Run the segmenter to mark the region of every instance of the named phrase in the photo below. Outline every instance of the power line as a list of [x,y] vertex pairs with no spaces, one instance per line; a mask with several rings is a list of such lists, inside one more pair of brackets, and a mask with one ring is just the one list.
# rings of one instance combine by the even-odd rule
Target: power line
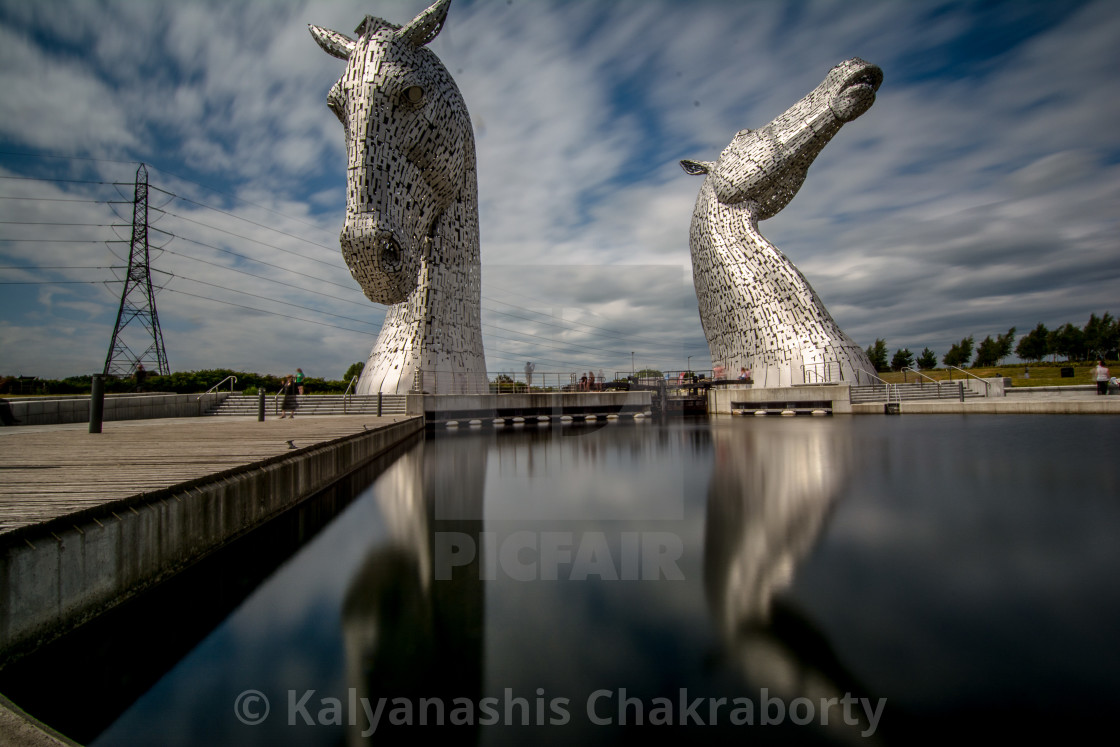
[[158,167],[152,167],[156,170],[181,180],[195,185],[218,194],[223,195],[237,201],[266,211],[309,226],[325,233],[329,233],[326,230],[312,223],[271,209],[227,192],[209,186]]
[[49,154],[33,153],[13,151],[0,151],[0,155],[20,157],[35,158],[70,160],[78,160],[96,162],[136,165],[140,162],[134,160],[130,160],[99,158],[84,156]]
[[0,176],[1,180],[13,180],[40,181],[56,183],[66,183],[89,184],[115,186],[118,182],[110,182],[90,180],[64,179],[59,178],[39,177],[15,176],[7,175],[9,176]]
[[376,336],[377,333],[351,329],[313,320],[288,315],[277,312],[260,309],[218,299],[211,298],[172,288],[164,288],[166,292],[175,293],[248,310],[260,313],[309,323],[356,333],[368,336]]
[[36,201],[59,202],[95,203],[105,203],[105,200],[78,199],[68,198],[36,197],[6,196],[0,196],[0,200],[17,200]]
[[0,270],[17,270],[34,271],[49,270],[72,269],[116,269],[112,266],[0,266]]
[[246,271],[199,258],[163,247],[162,251],[187,259],[217,267],[225,271],[237,273],[301,291],[323,296],[337,301],[359,306],[367,309],[371,306],[380,306],[367,301],[363,302],[342,298],[336,295],[303,287]]
[[237,293],[288,306],[323,314],[364,324],[374,324],[366,320],[352,318],[326,311],[289,302],[283,301],[242,290],[228,287],[171,272],[156,270],[156,271],[170,276],[174,278],[179,278],[219,289]]
[[54,280],[50,281],[0,281],[0,285],[49,285],[72,284],[108,284],[117,281],[105,280]]
[[324,245],[311,240],[279,229],[244,218],[228,211],[213,207],[197,201],[174,194],[165,190],[160,190],[176,199],[211,210],[250,224],[322,248],[328,251],[334,252],[336,248]]
[[[66,223],[50,221],[44,222],[20,221],[0,221],[0,224],[19,225],[40,225],[63,226],[103,227],[114,227],[114,224],[73,223]],[[10,240],[17,240],[15,239],[7,239]]]
[[[260,264],[314,280],[348,290],[353,291],[353,286],[341,284],[302,272],[285,268],[281,266],[227,249],[184,237],[176,234],[153,227],[152,229],[167,236],[225,253],[242,259]],[[384,305],[369,302],[379,307]]]
[[157,211],[166,215],[230,235],[243,240],[252,242],[260,245],[296,256],[306,260],[314,262],[331,267],[335,269],[344,269],[341,265],[329,263],[325,261],[303,255],[297,252],[249,237],[245,236],[183,216],[163,210],[156,209]]

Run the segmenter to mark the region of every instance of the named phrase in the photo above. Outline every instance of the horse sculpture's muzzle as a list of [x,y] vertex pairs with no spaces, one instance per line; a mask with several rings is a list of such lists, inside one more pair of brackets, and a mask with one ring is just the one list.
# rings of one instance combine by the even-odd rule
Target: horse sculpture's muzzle
[[406,251],[394,231],[377,223],[371,214],[349,215],[340,235],[341,251],[348,267],[368,298],[376,303],[393,304],[403,302],[417,286],[417,272],[414,258],[416,253]]
[[846,123],[855,119],[868,110],[875,101],[876,93],[883,80],[883,73],[879,67],[854,57],[838,65],[832,70],[822,85],[832,89],[833,93],[828,106],[839,120]]

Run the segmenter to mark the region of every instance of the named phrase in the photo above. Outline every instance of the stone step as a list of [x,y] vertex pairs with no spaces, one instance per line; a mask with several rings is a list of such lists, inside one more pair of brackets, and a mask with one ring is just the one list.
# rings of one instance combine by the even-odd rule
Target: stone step
[[[340,395],[301,395],[296,397],[296,413],[308,416],[314,415],[377,414],[378,399],[376,395],[354,395],[347,397]],[[218,416],[252,416],[258,413],[259,402],[257,396],[247,395],[233,395],[228,397],[216,408],[207,414]],[[382,399],[382,415],[406,414],[407,397],[402,395],[384,395]],[[280,400],[270,395],[265,402],[266,415],[275,415]]]
[[[938,386],[930,382],[897,384],[892,387],[891,396],[892,401],[902,400],[907,401],[937,399],[959,399],[961,395],[959,386],[959,382],[943,383],[939,390]],[[869,385],[867,386],[852,386],[849,390],[849,398],[851,403],[855,404],[871,402],[885,402],[887,398],[886,388],[882,385]],[[984,396],[979,393],[965,386],[963,394],[965,400]]]

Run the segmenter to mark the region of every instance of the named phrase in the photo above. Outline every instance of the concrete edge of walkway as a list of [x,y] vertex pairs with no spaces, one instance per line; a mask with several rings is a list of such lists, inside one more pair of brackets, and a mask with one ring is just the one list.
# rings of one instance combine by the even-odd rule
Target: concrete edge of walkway
[[[278,455],[185,481],[163,488],[117,499],[76,511],[42,522],[0,531],[0,552],[9,545],[61,530],[67,530],[75,524],[90,522],[94,516],[102,517],[115,511],[124,511],[197,489],[204,485],[232,479],[251,471],[265,468],[295,459],[300,459],[319,449],[334,447],[367,434],[362,432],[342,436],[295,449]],[[422,416],[411,416],[381,428],[386,428],[413,420],[420,420]]]
[[26,713],[4,695],[0,694],[0,741],[8,747],[81,747],[79,743],[72,740]]
[[377,429],[351,434],[156,491],[105,504],[0,535],[0,604],[7,612],[0,626],[0,664],[19,658],[172,575],[335,482],[423,429],[422,417],[410,417]]
[[[1101,397],[1098,399],[1070,399],[1024,400],[1001,398],[974,399],[965,401],[925,400],[906,401],[891,404],[898,406],[900,414],[1120,414],[1120,397]],[[885,402],[852,404],[852,414],[885,414]]]

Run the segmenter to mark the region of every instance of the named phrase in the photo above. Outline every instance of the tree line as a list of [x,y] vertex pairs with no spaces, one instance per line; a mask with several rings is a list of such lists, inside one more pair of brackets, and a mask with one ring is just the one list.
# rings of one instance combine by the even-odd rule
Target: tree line
[[[1055,361],[1062,357],[1068,362],[1120,358],[1120,323],[1107,312],[1100,317],[1091,313],[1088,323],[1081,327],[1067,323],[1051,331],[1041,322],[1015,344],[1016,328],[1012,327],[1005,334],[989,335],[977,345],[972,334],[953,345],[940,361],[946,366],[965,367],[995,367],[1013,352],[1020,359],[1029,362],[1041,362],[1049,357]],[[877,339],[865,352],[877,371],[900,370],[916,366],[922,370],[937,368],[938,362],[937,354],[927,347],[917,356],[907,348],[897,349],[889,362],[886,340]]]
[[[141,389],[150,392],[190,393],[203,392],[217,385],[229,376],[237,376],[237,381],[233,389],[254,395],[261,387],[269,394],[279,391],[284,379],[279,376],[222,369],[212,369],[192,372],[174,372],[166,376],[147,374]],[[27,377],[0,377],[0,394],[89,394],[92,378],[89,374],[56,380]],[[311,394],[344,393],[349,380],[330,380],[309,376],[304,382],[305,392]],[[106,393],[126,393],[138,391],[138,383],[133,377],[108,377],[104,384]],[[229,386],[228,382],[222,385],[223,391]]]

